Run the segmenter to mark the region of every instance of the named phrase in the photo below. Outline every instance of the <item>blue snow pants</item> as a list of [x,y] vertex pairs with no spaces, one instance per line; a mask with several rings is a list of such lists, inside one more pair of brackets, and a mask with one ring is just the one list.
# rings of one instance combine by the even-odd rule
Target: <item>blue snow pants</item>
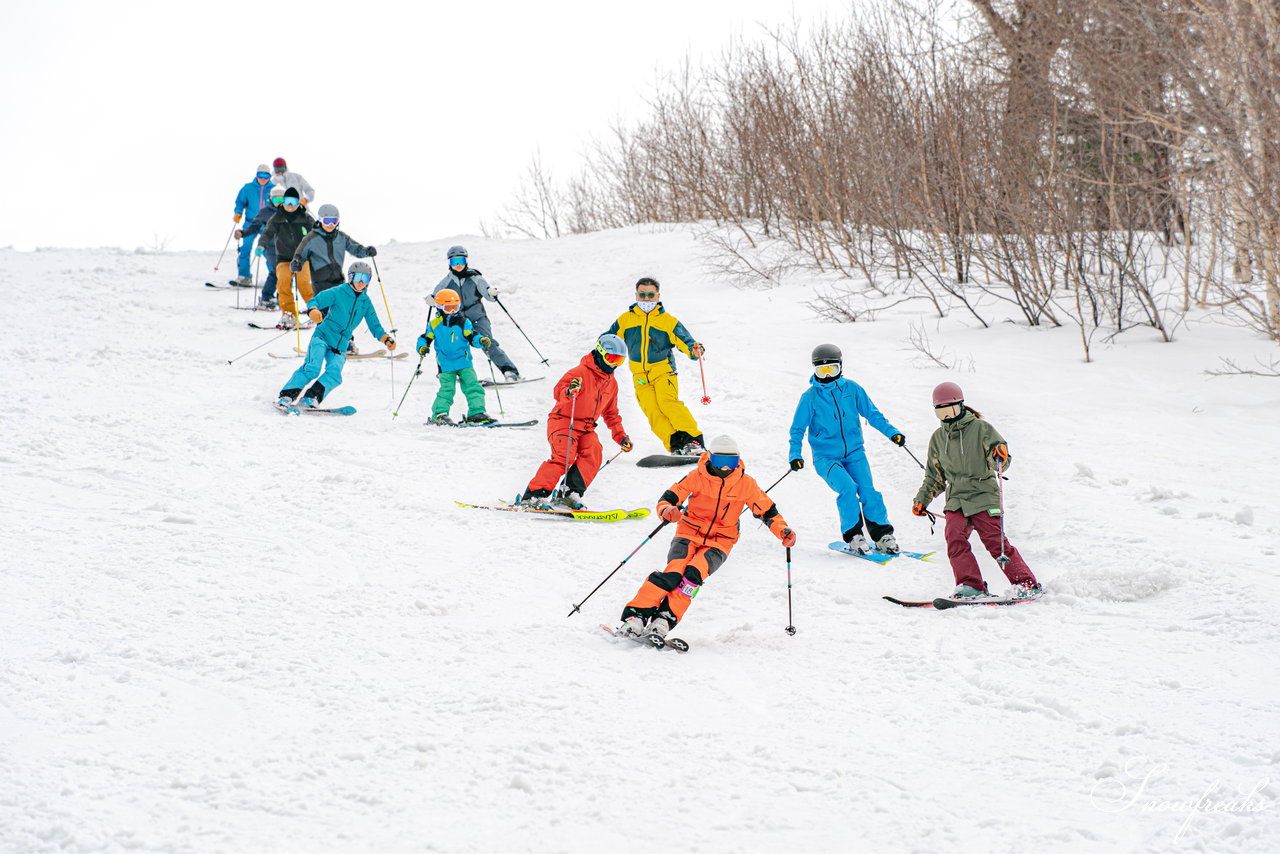
[[500,372],[508,369],[517,370],[510,358],[502,349],[492,334],[491,323],[486,313],[482,310],[473,315],[467,315],[473,326],[475,339],[481,336],[489,337],[492,343],[487,352],[488,357]]
[[[342,381],[342,371],[347,357],[344,350],[334,350],[317,334],[313,333],[303,365],[296,370],[284,387],[286,389],[301,389],[318,376],[327,397]],[[321,375],[322,365],[325,371]]]
[[238,256],[238,276],[245,278],[251,276],[251,265],[253,254],[253,248],[258,236],[254,235],[241,238]]
[[837,505],[842,532],[855,527],[864,515],[867,521],[883,525],[888,525],[888,516],[882,495],[875,489],[868,461],[862,450],[841,459],[814,459],[814,469],[837,494]]
[[268,274],[264,282],[261,293],[261,299],[265,301],[275,298],[277,286],[276,268],[278,261],[274,241],[268,241],[269,245],[264,245],[264,259],[267,266]]

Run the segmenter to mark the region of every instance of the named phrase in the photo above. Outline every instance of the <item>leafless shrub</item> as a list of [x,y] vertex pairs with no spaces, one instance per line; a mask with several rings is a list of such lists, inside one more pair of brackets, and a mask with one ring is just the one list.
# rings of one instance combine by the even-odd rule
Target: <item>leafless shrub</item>
[[1242,367],[1233,360],[1220,356],[1222,367],[1215,369],[1208,369],[1204,373],[1215,377],[1239,375],[1280,378],[1280,359],[1272,358],[1269,363],[1265,363],[1259,358],[1254,359],[1260,368],[1255,369]]

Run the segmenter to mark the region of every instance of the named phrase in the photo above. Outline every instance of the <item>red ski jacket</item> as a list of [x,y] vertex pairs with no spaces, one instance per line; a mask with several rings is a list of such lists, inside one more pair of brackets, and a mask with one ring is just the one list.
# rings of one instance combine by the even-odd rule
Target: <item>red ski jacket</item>
[[[613,374],[604,372],[596,365],[593,353],[589,353],[580,360],[578,365],[565,373],[557,383],[554,390],[555,404],[548,416],[548,433],[568,430],[571,412],[573,417],[573,429],[576,434],[595,430],[598,419],[602,417],[609,428],[614,441],[620,444],[626,436],[618,410],[617,402],[618,388]],[[570,383],[575,378],[581,379],[581,388],[575,398],[567,397],[567,390]]]

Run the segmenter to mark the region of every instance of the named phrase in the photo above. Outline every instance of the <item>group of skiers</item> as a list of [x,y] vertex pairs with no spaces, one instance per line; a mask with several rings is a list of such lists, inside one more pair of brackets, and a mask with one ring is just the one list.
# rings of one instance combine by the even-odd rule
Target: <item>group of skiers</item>
[[[517,504],[527,510],[584,509],[583,497],[602,466],[603,450],[595,429],[602,418],[623,453],[635,447],[620,418],[615,370],[628,363],[637,400],[653,432],[672,456],[696,460],[694,469],[662,494],[656,509],[663,520],[677,525],[664,568],[649,575],[622,613],[619,634],[664,637],[682,617],[704,582],[724,563],[739,537],[739,516],[748,507],[787,548],[795,544],[797,535],[746,469],[733,438],[724,434],[706,442],[694,416],[680,399],[675,352],[699,361],[706,349],[661,303],[659,282],[644,276],[635,284],[635,300],[556,383],[546,429],[550,452],[531,478]],[[375,271],[359,260],[343,275],[346,254],[369,259],[378,253],[340,232],[337,207],[321,204],[314,221],[307,210],[315,191],[279,157],[269,173],[264,164],[237,197],[236,224],[246,214],[251,220],[236,236],[264,235],[261,251],[272,270],[261,298],[266,303],[278,292],[282,329],[299,322],[292,290],[296,284],[315,327],[304,361],[282,388],[277,405],[317,407],[339,383],[355,329],[361,322],[392,351],[397,344],[380,323],[367,291]],[[1013,586],[1013,596],[1037,596],[1042,589],[1018,552],[1004,537],[999,476],[1012,462],[1006,443],[992,425],[967,405],[955,383],[942,383],[933,392],[934,411],[941,423],[929,441],[923,482],[911,506],[915,515],[932,517],[927,505],[945,490],[945,535],[958,598],[984,597],[988,591],[968,542],[974,529]],[[835,493],[842,539],[850,553],[896,555],[899,550],[884,502],[873,481],[861,424],[863,419],[897,446],[905,446],[906,436],[886,419],[859,384],[843,375],[843,353],[833,344],[813,349],[810,385],[799,398],[792,421],[788,454],[791,472],[805,468],[802,445],[807,436],[814,468]],[[457,244],[446,251],[447,271],[433,291],[433,303],[416,349],[424,359],[434,347],[440,388],[432,404],[431,421],[448,425],[456,389],[460,386],[467,404],[465,424],[495,424],[485,410],[485,392],[473,364],[472,349],[482,349],[507,384],[521,380],[519,370],[494,337],[483,302],[498,302],[498,291],[470,263],[466,248]],[[247,279],[250,238],[240,247],[240,278]]]

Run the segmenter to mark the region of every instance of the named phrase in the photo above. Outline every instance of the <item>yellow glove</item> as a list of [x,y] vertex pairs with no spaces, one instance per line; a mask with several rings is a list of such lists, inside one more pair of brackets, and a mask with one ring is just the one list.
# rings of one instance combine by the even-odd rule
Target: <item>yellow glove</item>
[[242,215],[239,213],[235,213],[233,219],[234,223],[239,224],[242,219]]
[[318,308],[313,308],[308,311],[308,317],[315,323],[321,323],[323,318],[322,312]]

